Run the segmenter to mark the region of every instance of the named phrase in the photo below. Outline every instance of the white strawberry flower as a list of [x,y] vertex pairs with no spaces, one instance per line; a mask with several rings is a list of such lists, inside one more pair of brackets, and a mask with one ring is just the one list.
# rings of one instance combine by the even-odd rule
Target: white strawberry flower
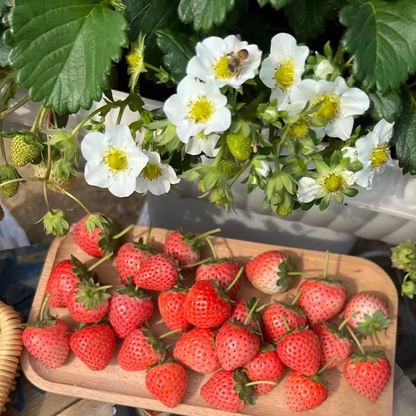
[[261,67],[259,76],[262,81],[267,87],[272,89],[271,99],[277,98],[279,108],[285,103],[288,98],[291,88],[300,81],[305,68],[305,62],[309,53],[309,48],[306,46],[299,46],[295,38],[288,34],[284,33],[280,33],[272,38],[270,55],[263,62]]
[[320,79],[325,79],[334,72],[335,68],[334,67],[330,61],[326,59],[323,59],[317,66],[315,70],[315,75]]
[[339,138],[344,141],[350,138],[353,128],[355,116],[364,114],[369,107],[370,103],[368,95],[358,88],[349,88],[342,77],[337,77],[334,82],[323,80],[316,81],[309,79],[303,80],[292,88],[290,95],[290,105],[300,111],[303,109],[308,102],[313,106],[317,104],[322,103],[318,110],[312,115],[321,118],[327,122],[326,126],[321,128],[313,128],[317,131],[323,130],[326,135],[335,138]]
[[359,161],[363,164],[362,170],[355,173],[355,182],[362,187],[367,189],[371,189],[373,180],[375,175],[382,173],[387,165],[394,165],[390,155],[389,142],[393,134],[393,127],[394,123],[390,123],[383,119],[375,125],[375,126],[372,132],[368,133],[365,137],[358,139],[356,143],[357,156]]
[[143,194],[147,193],[148,191],[154,195],[158,196],[169,192],[172,184],[176,184],[180,182],[180,180],[177,176],[173,168],[169,165],[161,162],[160,156],[157,152],[143,151],[148,159],[148,162],[141,172],[136,181],[136,192]]
[[217,86],[212,83],[204,83],[197,80],[193,77],[187,75],[178,85],[177,90],[177,94],[172,95],[164,104],[164,112],[171,123],[176,126],[176,131],[179,138],[184,144],[188,143],[190,138],[196,136],[202,132],[206,135],[216,132],[221,132],[227,130],[231,124],[231,112],[226,106],[227,102],[227,98],[222,94]]
[[215,148],[220,138],[220,135],[213,133],[205,136],[202,132],[197,135],[191,138],[185,147],[185,153],[192,155],[199,155],[202,153],[209,157],[214,157],[218,154],[219,150]]
[[84,157],[87,161],[85,168],[85,180],[90,185],[102,188],[108,188],[112,194],[118,197],[128,197],[133,193],[136,187],[136,179],[148,161],[148,157],[137,147],[130,130],[128,126],[124,125],[118,125],[113,128],[108,130],[104,133],[96,132],[92,132],[86,135],[81,144],[81,150]]
[[[220,88],[226,85],[230,85],[234,88],[238,88],[246,81],[253,78],[257,75],[261,60],[262,53],[259,49],[257,45],[249,45],[248,42],[242,41],[234,35],[230,35],[224,39],[217,37],[209,37],[198,43],[196,47],[196,55],[189,62],[187,66],[187,74],[206,82],[211,82]],[[247,57],[241,61],[241,66],[234,66],[233,63],[238,57],[238,53],[245,49],[248,53]]]

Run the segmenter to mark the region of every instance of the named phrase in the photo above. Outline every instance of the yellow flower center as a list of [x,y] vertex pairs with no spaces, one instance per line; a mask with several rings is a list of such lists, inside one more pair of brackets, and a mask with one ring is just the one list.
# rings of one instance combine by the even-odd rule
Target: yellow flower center
[[295,139],[301,139],[307,136],[307,135],[309,131],[309,123],[304,119],[300,119],[300,120],[293,124],[289,127],[289,136]]
[[233,77],[234,73],[230,71],[229,65],[230,63],[230,57],[226,56],[222,56],[217,62],[214,66],[214,72],[217,78],[225,80],[227,80]]
[[142,54],[140,50],[136,49],[137,50],[133,50],[127,55],[126,60],[129,68],[128,69],[129,73],[130,73],[139,72],[137,73],[143,72],[144,67],[143,66],[143,58]]
[[345,187],[346,183],[344,176],[341,173],[337,172],[331,172],[323,178],[321,185],[324,188],[327,193],[335,193],[339,191]]
[[206,96],[202,96],[195,101],[190,103],[189,106],[188,117],[195,122],[204,124],[208,122],[208,121],[212,116],[214,114],[215,108],[211,101],[209,101]]
[[388,150],[387,146],[379,146],[375,148],[372,151],[370,158],[371,162],[371,166],[373,170],[379,168],[387,162],[388,158]]
[[160,176],[162,175],[162,170],[158,164],[153,163],[149,162],[145,167],[142,172],[142,176],[150,180],[152,180],[156,179]]
[[312,101],[312,106],[313,106],[319,103],[323,103],[320,107],[314,114],[315,116],[323,119],[327,121],[331,121],[333,119],[338,115],[340,108],[340,96],[333,94],[325,94],[318,97]]
[[110,169],[111,170],[116,173],[120,172],[125,171],[128,165],[128,160],[127,156],[125,152],[121,150],[113,148],[109,149],[104,156],[104,161],[106,164]]
[[292,60],[289,60],[282,63],[279,68],[277,68],[275,72],[274,77],[279,87],[283,90],[287,90],[293,85],[295,76],[295,66]]

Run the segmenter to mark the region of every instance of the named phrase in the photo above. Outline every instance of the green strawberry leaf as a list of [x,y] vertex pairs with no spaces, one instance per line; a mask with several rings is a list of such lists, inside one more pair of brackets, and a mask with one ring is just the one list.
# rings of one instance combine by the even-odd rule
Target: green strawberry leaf
[[193,26],[196,31],[203,31],[207,32],[215,26],[219,26],[225,21],[227,13],[234,8],[234,0],[181,0],[178,8],[178,12],[180,20],[185,23],[189,23],[193,21]]
[[272,4],[270,5],[277,10],[281,9],[282,8],[287,4],[289,0],[258,0],[259,5],[262,7],[268,4]]
[[376,121],[380,121],[381,119],[385,119],[391,123],[397,120],[401,112],[402,105],[399,94],[396,92],[392,92],[384,96],[377,91],[373,93],[369,93],[369,97],[371,102],[371,107],[370,109],[372,118]]
[[111,8],[107,0],[16,0],[11,17],[11,30],[7,32],[7,40],[12,49],[9,59],[12,66],[20,69],[18,79],[20,86],[29,89],[30,98],[34,101],[42,101],[45,108],[53,107],[60,113],[68,112],[75,113],[81,108],[90,109],[93,101],[101,100],[102,91],[108,87],[108,75],[111,69],[112,61],[118,61],[121,56],[121,47],[127,43],[126,29],[127,25],[122,15]]
[[382,93],[396,89],[407,79],[409,74],[416,72],[416,33],[414,29],[416,24],[416,2],[412,0],[383,1],[379,0],[348,0],[349,4],[342,9],[340,17],[341,23],[348,28],[344,40],[346,49],[355,55],[354,66],[353,65],[355,79],[365,81],[367,88],[375,88]]
[[172,81],[177,84],[186,76],[186,68],[189,61],[195,53],[194,48],[190,41],[185,36],[181,36],[180,34],[169,29],[156,31],[157,44],[164,54],[162,61],[164,65],[168,70]]

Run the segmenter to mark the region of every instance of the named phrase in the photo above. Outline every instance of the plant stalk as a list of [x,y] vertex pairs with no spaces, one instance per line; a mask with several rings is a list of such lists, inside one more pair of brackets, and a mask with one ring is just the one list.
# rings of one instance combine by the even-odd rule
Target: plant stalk
[[243,271],[244,271],[244,267],[241,267],[239,271],[234,279],[231,283],[227,288],[225,291],[225,292],[229,292],[234,285],[235,285],[242,275]]
[[365,355],[365,352],[363,348],[355,334],[353,330],[348,326],[346,326],[347,329],[353,339],[358,347],[362,355]]
[[112,257],[113,253],[110,253],[108,254],[99,260],[91,266],[88,268],[88,272],[90,272],[94,270],[97,267]]
[[0,113],[0,119],[4,119],[4,118],[18,109],[24,105],[30,100],[29,96],[27,96],[18,102],[13,106],[8,109],[5,110]]
[[256,309],[258,302],[259,304],[260,299],[258,297],[257,299],[250,310],[244,322],[244,325],[248,325],[247,324],[250,318],[253,314]]
[[131,224],[119,233],[112,237],[114,238],[111,239],[115,240],[120,238],[129,232],[134,226],[134,224]]
[[159,339],[163,339],[169,336],[177,333],[181,331],[181,329],[179,328],[174,330],[173,330],[166,333],[158,337]]

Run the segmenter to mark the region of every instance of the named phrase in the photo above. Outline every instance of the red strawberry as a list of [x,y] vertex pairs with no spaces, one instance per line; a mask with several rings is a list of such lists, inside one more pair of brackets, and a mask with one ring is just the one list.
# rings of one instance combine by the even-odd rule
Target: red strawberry
[[148,290],[161,291],[170,289],[178,283],[179,273],[175,262],[167,255],[162,253],[151,256],[140,268],[139,272],[134,279],[134,283],[140,287]]
[[277,347],[277,352],[279,357],[284,364],[293,370],[298,371],[302,374],[309,376],[316,374],[320,366],[321,354],[319,339],[317,335],[312,331],[306,328],[296,330],[291,333],[278,342]]
[[346,318],[356,313],[357,313],[348,323],[347,325],[361,334],[365,336],[372,335],[374,336],[378,344],[381,345],[376,331],[385,331],[391,322],[388,318],[388,312],[387,305],[378,297],[368,293],[359,293],[352,296],[347,305],[344,312],[344,317]]
[[106,315],[108,310],[110,294],[106,293],[105,291],[113,286],[101,286],[92,279],[79,283],[75,289],[71,291],[68,297],[68,309],[72,318],[78,322],[87,323],[93,323],[98,321]]
[[216,354],[215,343],[216,331],[212,329],[195,328],[185,334],[177,341],[173,351],[174,358],[182,364],[197,372],[205,374],[216,371],[220,366],[220,364]]
[[173,363],[164,363],[151,368],[146,374],[146,388],[154,397],[162,402],[166,407],[173,408],[179,405],[185,392],[187,384],[187,376],[185,370],[179,364]]
[[201,240],[212,234],[220,231],[220,229],[216,229],[200,235],[185,233],[181,231],[177,231],[170,234],[166,241],[163,249],[164,253],[169,254],[173,259],[177,260],[178,264],[180,267],[198,262],[201,258],[200,247],[204,244]]
[[[266,380],[275,382],[277,383],[280,379],[284,370],[284,366],[278,356],[274,345],[267,344],[262,346],[256,356],[249,362],[243,366],[247,373],[247,377],[252,381],[262,381]],[[273,385],[263,384],[258,384],[255,389],[259,395],[268,394],[274,387]]]
[[290,330],[294,330],[307,324],[307,319],[305,314],[296,303],[298,298],[298,295],[293,301],[291,305],[281,302],[274,301],[275,303],[267,307],[262,317],[264,338],[267,342],[272,343],[286,334],[286,327],[283,318],[284,315]]
[[75,332],[71,335],[70,344],[72,350],[79,359],[92,371],[100,371],[105,369],[111,361],[114,353],[116,341],[116,337],[114,332],[108,324],[99,324],[84,327]]
[[256,288],[262,292],[271,295],[288,290],[290,282],[291,275],[302,274],[300,273],[292,272],[294,264],[292,257],[288,256],[281,252],[277,251],[268,251],[257,256],[248,262],[245,268],[245,273],[248,279],[252,284]]
[[329,252],[326,252],[326,258],[325,269],[322,277],[318,278],[308,279],[299,286],[300,296],[298,302],[300,306],[305,312],[311,325],[314,326],[318,325],[325,321],[328,321],[338,314],[343,308],[346,298],[346,293],[345,289],[340,281],[327,278],[328,265],[329,259]]
[[[252,307],[256,301],[256,298],[252,298],[249,300],[242,298],[238,298],[233,305],[233,310],[230,317],[231,320],[234,320],[242,324],[244,323]],[[246,325],[250,328],[257,330],[259,327],[259,318],[257,310],[249,317]]]
[[47,296],[42,306],[38,322],[31,324],[27,324],[23,332],[23,345],[27,348],[28,352],[44,365],[50,368],[57,368],[64,364],[67,359],[70,349],[70,343],[69,328],[66,322],[60,319],[52,319],[44,320],[44,313],[50,296]]
[[123,284],[127,284],[130,277],[133,282],[137,275],[142,264],[152,256],[158,252],[149,246],[151,227],[149,228],[145,243],[142,238],[137,243],[127,243],[121,246],[117,254],[116,260],[116,264],[120,279]]
[[151,316],[153,312],[153,305],[152,298],[139,289],[138,286],[127,285],[118,288],[117,293],[110,298],[109,315],[110,322],[118,338],[124,338],[135,329],[143,325]]
[[184,310],[184,303],[189,289],[178,286],[176,286],[168,290],[161,292],[158,298],[158,305],[161,316],[166,325],[170,330],[181,329],[181,332],[185,332],[191,328],[191,324],[186,320]]

